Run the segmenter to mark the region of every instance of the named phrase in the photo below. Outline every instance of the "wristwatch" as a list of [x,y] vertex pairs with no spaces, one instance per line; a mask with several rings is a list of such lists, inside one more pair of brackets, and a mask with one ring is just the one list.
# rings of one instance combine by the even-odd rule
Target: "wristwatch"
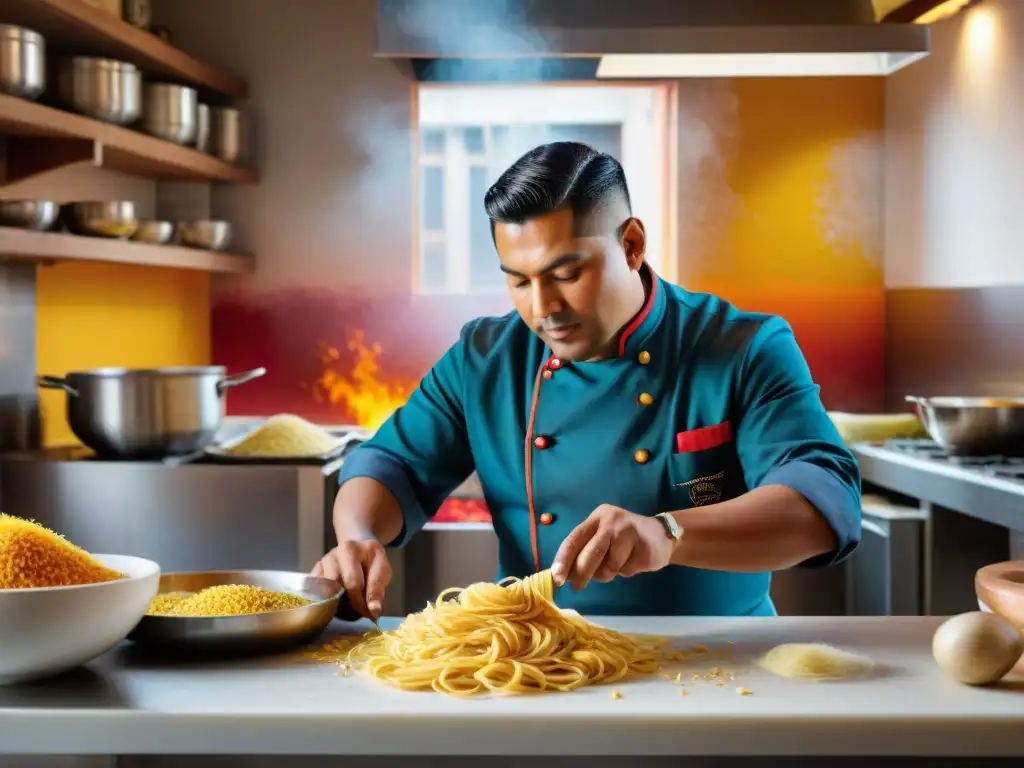
[[683,538],[684,533],[684,529],[672,515],[668,511],[654,516],[662,525],[665,529],[666,533],[673,541],[677,542]]

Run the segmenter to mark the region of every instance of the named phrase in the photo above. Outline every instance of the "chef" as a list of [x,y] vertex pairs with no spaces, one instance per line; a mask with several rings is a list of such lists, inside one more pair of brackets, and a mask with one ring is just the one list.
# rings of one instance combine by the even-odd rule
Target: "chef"
[[775,615],[769,591],[771,572],[795,566],[824,567],[851,554],[860,539],[860,478],[858,464],[832,425],[789,325],[779,317],[740,310],[718,297],[686,291],[661,279],[645,262],[645,225],[633,215],[624,171],[616,160],[581,143],[561,142],[537,147],[515,162],[487,192],[484,203],[515,312],[471,321],[401,409],[344,462],[333,516],[339,544],[313,570],[343,583],[357,612],[376,618],[391,576],[386,549],[408,543],[470,472],[478,473],[499,543],[499,579],[552,568],[558,605],[587,614],[753,616]]

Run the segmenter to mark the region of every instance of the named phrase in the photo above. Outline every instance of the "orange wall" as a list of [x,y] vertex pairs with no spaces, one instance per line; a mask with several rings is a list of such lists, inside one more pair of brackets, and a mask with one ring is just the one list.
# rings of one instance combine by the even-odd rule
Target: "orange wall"
[[719,294],[746,309],[780,314],[791,323],[829,408],[872,411],[882,407],[884,380],[884,337],[883,230],[885,82],[882,78],[768,78],[680,83],[679,282],[689,289]]
[[[68,371],[105,366],[150,367],[169,365],[197,365],[210,363],[210,276],[205,273],[130,266],[68,263],[38,270],[37,286],[37,367],[41,374],[62,375]],[[77,443],[66,423],[63,392],[42,391],[41,400],[45,444],[51,446]]]

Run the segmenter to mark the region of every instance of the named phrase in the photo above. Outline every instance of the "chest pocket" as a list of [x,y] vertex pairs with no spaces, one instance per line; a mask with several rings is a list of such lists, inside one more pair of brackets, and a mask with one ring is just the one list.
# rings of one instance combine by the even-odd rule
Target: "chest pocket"
[[676,453],[669,457],[668,478],[670,487],[668,491],[670,505],[677,509],[705,506],[737,497],[747,490],[729,421],[718,425],[680,433],[676,437]]

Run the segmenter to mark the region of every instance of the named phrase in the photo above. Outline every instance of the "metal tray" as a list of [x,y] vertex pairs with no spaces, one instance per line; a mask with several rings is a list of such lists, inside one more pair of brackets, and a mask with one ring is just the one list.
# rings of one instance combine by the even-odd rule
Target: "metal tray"
[[282,571],[241,570],[169,573],[161,576],[158,594],[177,592],[197,592],[208,587],[220,585],[251,585],[274,591],[291,593],[315,601],[308,605],[288,610],[249,615],[209,617],[144,616],[128,637],[139,649],[151,651],[236,656],[284,651],[310,642],[322,634],[336,614],[344,589],[335,581],[302,573]]
[[360,443],[369,438],[369,433],[359,430],[326,430],[331,434],[340,438],[342,442],[335,448],[327,453],[314,456],[274,457],[234,456],[227,453],[229,449],[244,440],[255,431],[255,429],[217,445],[206,446],[203,450],[203,463],[262,465],[321,465],[337,459]]

